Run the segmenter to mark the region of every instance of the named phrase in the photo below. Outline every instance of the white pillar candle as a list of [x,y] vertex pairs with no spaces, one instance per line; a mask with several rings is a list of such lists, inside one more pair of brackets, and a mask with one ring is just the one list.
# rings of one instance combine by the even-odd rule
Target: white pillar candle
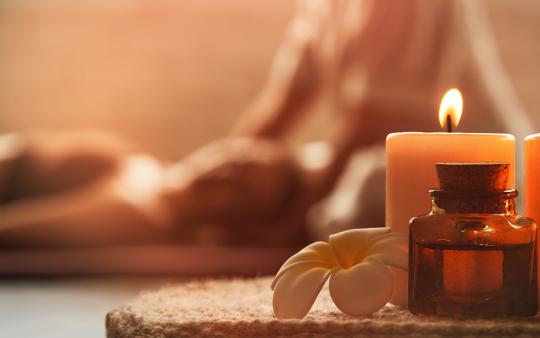
[[[525,215],[535,220],[537,224],[540,222],[540,134],[534,134],[525,138],[525,166],[526,170],[525,177],[526,182],[525,195]],[[537,241],[537,258],[540,253],[540,249]],[[538,270],[538,278],[540,278],[540,270]]]
[[[387,136],[386,143],[387,166],[386,193],[386,226],[395,231],[408,233],[409,220],[413,217],[424,214],[429,213],[431,209],[431,200],[427,190],[438,187],[435,169],[435,164],[439,162],[506,162],[510,164],[510,176],[507,186],[508,190],[514,188],[515,154],[515,136],[508,134],[450,133],[427,133],[409,132],[407,133],[394,133]],[[393,270],[396,281],[394,295],[391,302],[398,305],[407,305],[407,273]],[[441,110],[450,112],[456,109],[455,105]],[[440,118],[441,124],[452,119]]]

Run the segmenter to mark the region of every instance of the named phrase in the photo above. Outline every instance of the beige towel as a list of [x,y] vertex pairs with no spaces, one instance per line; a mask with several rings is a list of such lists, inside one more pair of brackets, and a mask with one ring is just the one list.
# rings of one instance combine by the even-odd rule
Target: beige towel
[[145,337],[168,337],[201,336],[222,337],[226,336],[243,337],[284,336],[333,336],[406,337],[447,337],[458,336],[481,337],[540,337],[540,317],[526,318],[487,320],[455,320],[427,317],[415,317],[407,311],[391,305],[386,306],[371,316],[353,318],[338,311],[331,301],[328,290],[323,289],[311,312],[302,320],[277,320],[272,313],[272,294],[270,288],[271,278],[219,280],[196,281],[142,294],[130,304],[123,306],[108,313],[106,319],[107,338]]

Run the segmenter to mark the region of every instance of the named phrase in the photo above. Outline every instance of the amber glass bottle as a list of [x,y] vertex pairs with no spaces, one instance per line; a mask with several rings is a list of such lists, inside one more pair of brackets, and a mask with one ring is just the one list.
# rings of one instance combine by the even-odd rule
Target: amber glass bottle
[[428,215],[413,218],[410,223],[409,268],[409,310],[415,314],[438,315],[457,317],[486,317],[531,316],[537,313],[536,235],[536,224],[530,219],[516,215],[514,200],[518,191],[505,189],[509,171],[508,163],[442,163],[436,165],[441,190],[431,190],[432,210]]

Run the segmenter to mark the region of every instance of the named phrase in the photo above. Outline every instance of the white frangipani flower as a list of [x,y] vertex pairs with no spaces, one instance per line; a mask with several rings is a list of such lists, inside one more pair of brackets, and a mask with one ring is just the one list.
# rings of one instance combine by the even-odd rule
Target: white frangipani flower
[[279,318],[302,318],[308,313],[325,282],[330,278],[329,285],[330,294],[336,306],[343,312],[353,316],[370,314],[382,307],[390,300],[393,290],[393,278],[387,266],[392,266],[404,270],[408,270],[408,244],[406,234],[390,232],[390,228],[367,228],[350,230],[331,235],[329,239],[329,243],[319,242],[312,243],[288,259],[281,267],[272,283],[274,315]]

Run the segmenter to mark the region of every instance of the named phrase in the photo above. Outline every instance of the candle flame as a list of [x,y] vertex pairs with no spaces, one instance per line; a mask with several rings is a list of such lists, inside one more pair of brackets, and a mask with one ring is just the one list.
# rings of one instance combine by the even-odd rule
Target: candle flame
[[[461,118],[463,107],[463,101],[462,96],[459,90],[454,88],[447,91],[442,100],[440,105],[439,112],[439,121],[441,128],[450,130],[454,127],[457,127]],[[447,125],[449,118],[452,125],[450,126]]]

